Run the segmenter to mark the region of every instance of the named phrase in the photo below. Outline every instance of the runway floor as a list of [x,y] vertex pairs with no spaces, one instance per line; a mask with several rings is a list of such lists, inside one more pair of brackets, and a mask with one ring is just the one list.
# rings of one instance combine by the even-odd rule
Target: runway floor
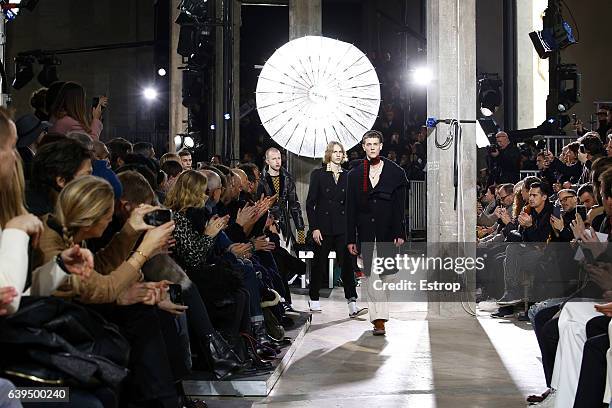
[[[205,398],[211,408],[222,407],[360,407],[392,408],[403,407],[430,408],[497,407],[525,407],[525,398],[528,394],[543,392],[545,385],[536,338],[528,323],[490,318],[484,313],[476,319],[472,317],[444,318],[428,318],[426,303],[392,303],[386,337],[375,337],[370,334],[371,325],[366,318],[349,319],[346,305],[341,289],[335,289],[329,298],[321,300],[323,312],[314,314],[311,327],[302,344],[293,357],[292,362],[267,398]],[[294,308],[307,311],[307,296],[295,295]]]

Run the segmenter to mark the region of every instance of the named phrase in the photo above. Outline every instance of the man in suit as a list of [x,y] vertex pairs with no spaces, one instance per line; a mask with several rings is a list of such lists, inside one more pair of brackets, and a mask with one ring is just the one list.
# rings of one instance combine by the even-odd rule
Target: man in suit
[[[376,131],[367,131],[362,138],[362,147],[366,154],[366,158],[359,161],[348,174],[346,207],[347,219],[347,248],[352,255],[358,255],[362,243],[374,243],[374,253],[363,253],[364,268],[367,272],[374,256],[393,256],[393,254],[384,254],[380,247],[380,243],[393,243],[397,248],[406,241],[405,210],[407,180],[404,170],[394,162],[380,156],[383,143],[382,133]],[[371,273],[367,280],[366,289],[370,319],[374,326],[373,335],[385,335],[385,323],[388,319],[389,313],[388,308],[389,294],[387,290],[376,290],[375,281],[390,279],[386,274],[377,276]]]
[[346,213],[345,209],[346,195],[346,173],[341,166],[346,156],[343,146],[338,142],[330,142],[326,148],[322,167],[313,170],[311,174],[306,206],[309,225],[315,245],[313,264],[309,289],[310,303],[310,310],[314,312],[322,311],[319,299],[319,292],[323,276],[328,267],[328,257],[331,250],[335,251],[337,261],[341,268],[344,293],[348,303],[349,317],[354,318],[367,312],[367,308],[358,308],[356,304],[357,297],[355,277],[346,245]]

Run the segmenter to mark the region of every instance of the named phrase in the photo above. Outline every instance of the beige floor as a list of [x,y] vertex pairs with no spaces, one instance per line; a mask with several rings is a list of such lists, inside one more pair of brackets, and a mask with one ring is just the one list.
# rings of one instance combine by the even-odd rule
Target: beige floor
[[[513,321],[492,319],[485,315],[478,318],[428,319],[423,303],[394,303],[391,307],[391,319],[387,325],[388,336],[374,338],[370,333],[371,324],[365,319],[351,320],[346,315],[346,306],[341,290],[336,289],[330,298],[322,300],[323,313],[314,314],[311,328],[288,368],[267,398],[207,400],[211,406],[302,407],[381,407],[451,408],[476,407],[524,407],[525,395],[544,390],[544,382],[536,339],[528,324]],[[306,297],[295,295],[294,306],[306,310]]]

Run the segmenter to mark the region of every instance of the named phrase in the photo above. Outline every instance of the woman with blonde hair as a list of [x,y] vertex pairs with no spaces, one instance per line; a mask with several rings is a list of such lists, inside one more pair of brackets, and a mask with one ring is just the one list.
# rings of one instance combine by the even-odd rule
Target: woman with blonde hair
[[[74,298],[84,303],[108,303],[131,304],[146,300],[150,294],[141,287],[133,285],[142,279],[141,268],[146,261],[167,246],[174,229],[174,223],[170,222],[155,228],[144,223],[144,215],[158,208],[144,205],[134,211],[122,229],[103,250],[98,251],[95,255],[95,269],[86,281],[70,274],[54,294],[66,298]],[[59,195],[54,214],[46,219],[40,245],[40,250],[46,263],[64,249],[75,244],[83,245],[86,240],[100,237],[112,219],[115,204],[113,189],[107,181],[94,176],[83,176],[68,183]],[[131,251],[143,231],[147,231],[136,250]]]
[[[210,216],[205,207],[208,198],[205,193],[208,185],[206,176],[196,170],[185,170],[178,178],[175,184],[166,197],[166,206],[174,211],[176,226],[175,234],[176,244],[173,250],[173,256],[197,287],[202,295],[214,326],[217,330],[222,326],[232,336],[251,332],[249,321],[253,328],[253,333],[259,333],[256,329],[263,328],[263,313],[261,303],[262,285],[253,268],[246,266],[237,269],[238,262],[230,263],[220,262],[215,265],[208,265],[209,252],[215,243],[220,232],[227,227],[229,215],[224,217]],[[256,353],[257,346],[247,341],[247,351],[257,367],[265,368],[267,364],[259,359]],[[223,311],[211,297],[218,296],[221,301],[229,300],[234,305],[232,311]],[[223,242],[231,244],[223,249],[221,244],[218,249],[232,251],[232,247],[245,244],[232,244],[225,235]],[[219,287],[224,293],[211,293],[210,287]],[[232,339],[232,346],[240,347],[237,340]],[[226,313],[234,315],[228,318]]]
[[334,250],[342,271],[342,276],[344,294],[348,304],[348,314],[351,319],[366,313],[368,308],[358,308],[356,302],[357,298],[356,281],[346,243],[346,190],[347,176],[341,165],[346,159],[346,155],[343,145],[336,141],[332,141],[328,145],[325,152],[322,167],[312,170],[306,204],[307,214],[310,228],[315,245],[314,252],[313,267],[309,292],[310,299],[309,303],[311,312],[322,312],[319,297],[319,293],[323,277],[327,275],[329,252]]
[[[16,128],[7,111],[0,107],[0,183],[1,187],[0,192],[0,315],[14,313],[19,307],[21,295],[25,288],[29,270],[28,259],[28,244],[36,248],[43,229],[42,222],[35,216],[27,212],[24,206],[24,180],[21,160],[16,153],[15,146],[17,139]],[[32,272],[32,282],[31,291],[32,295],[43,296],[55,288],[58,282],[65,274],[56,262],[49,262]],[[75,247],[59,252],[59,257],[66,271],[76,275],[88,275],[87,269],[91,266],[92,258],[88,251]]]

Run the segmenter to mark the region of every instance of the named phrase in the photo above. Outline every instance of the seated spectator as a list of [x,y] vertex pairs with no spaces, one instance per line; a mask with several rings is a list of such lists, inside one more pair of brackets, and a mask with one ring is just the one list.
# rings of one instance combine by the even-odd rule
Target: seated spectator
[[184,170],[187,170],[192,169],[192,157],[191,153],[187,148],[180,150],[178,153],[180,160]]
[[497,205],[496,201],[496,197],[497,187],[492,185],[488,187],[484,194],[481,198],[477,203],[477,216],[478,214],[477,223],[478,226],[484,226],[489,227],[493,225],[497,219],[492,216]]
[[123,138],[115,138],[107,142],[106,145],[110,153],[110,163],[113,170],[116,170],[120,167],[126,164],[126,156],[132,152],[132,144],[127,140]]
[[38,120],[43,121],[49,121],[49,117],[48,112],[46,106],[46,99],[48,88],[42,87],[33,92],[30,98],[30,105],[34,110],[34,115]]
[[178,177],[184,169],[179,161],[169,160],[164,162],[161,166],[161,170],[165,172],[167,176],[167,179],[162,187],[161,185],[162,190],[166,193],[171,190],[175,183]]
[[154,148],[152,144],[148,142],[138,142],[133,145],[132,153],[133,152],[134,154],[138,154],[143,156],[148,159],[155,159],[155,152]]
[[579,184],[588,183],[591,179],[591,167],[593,162],[597,159],[606,156],[606,153],[598,134],[594,132],[589,132],[579,139],[579,141],[583,147],[585,153],[579,152],[578,159],[584,166],[583,172],[579,180]]
[[53,212],[58,193],[69,182],[74,178],[92,173],[91,152],[80,143],[71,139],[65,139],[45,145],[39,149],[34,159],[32,169],[32,177],[26,188],[26,201],[28,210],[38,216]]
[[[529,205],[524,207],[517,218],[520,228],[511,234],[518,242],[531,242],[546,243],[550,237],[551,231],[550,219],[552,212],[552,205],[548,200],[550,193],[550,187],[543,183],[536,182],[531,185],[529,191]],[[497,304],[504,305],[515,305],[524,301],[522,283],[524,279],[523,273],[528,269],[533,271],[543,257],[543,253],[533,246],[509,245],[506,250],[506,259],[504,263],[504,272],[505,292]]]
[[181,163],[180,157],[178,154],[172,153],[166,153],[162,155],[159,161],[160,166],[164,164],[167,161],[176,161],[180,163]]
[[82,131],[89,135],[95,140],[99,140],[103,127],[101,120],[103,108],[107,105],[107,97],[100,97],[100,101],[98,105],[90,111],[84,88],[81,85],[74,82],[67,82],[62,85],[52,106],[49,112],[50,120],[53,124],[49,131],[66,134],[72,131]]
[[583,219],[586,219],[586,211],[584,208],[580,209],[577,208],[577,196],[575,191],[570,189],[563,189],[558,192],[558,199],[562,207],[561,217],[557,218],[552,214],[550,218],[553,234],[551,238],[552,241],[563,242],[570,242],[574,237],[571,227],[571,222],[575,220],[577,212]]
[[18,139],[17,144],[17,149],[20,155],[24,165],[25,176],[26,180],[29,180],[31,172],[31,165],[39,145],[42,139],[51,125],[49,122],[42,122],[34,114],[28,114],[19,118],[16,123]]

